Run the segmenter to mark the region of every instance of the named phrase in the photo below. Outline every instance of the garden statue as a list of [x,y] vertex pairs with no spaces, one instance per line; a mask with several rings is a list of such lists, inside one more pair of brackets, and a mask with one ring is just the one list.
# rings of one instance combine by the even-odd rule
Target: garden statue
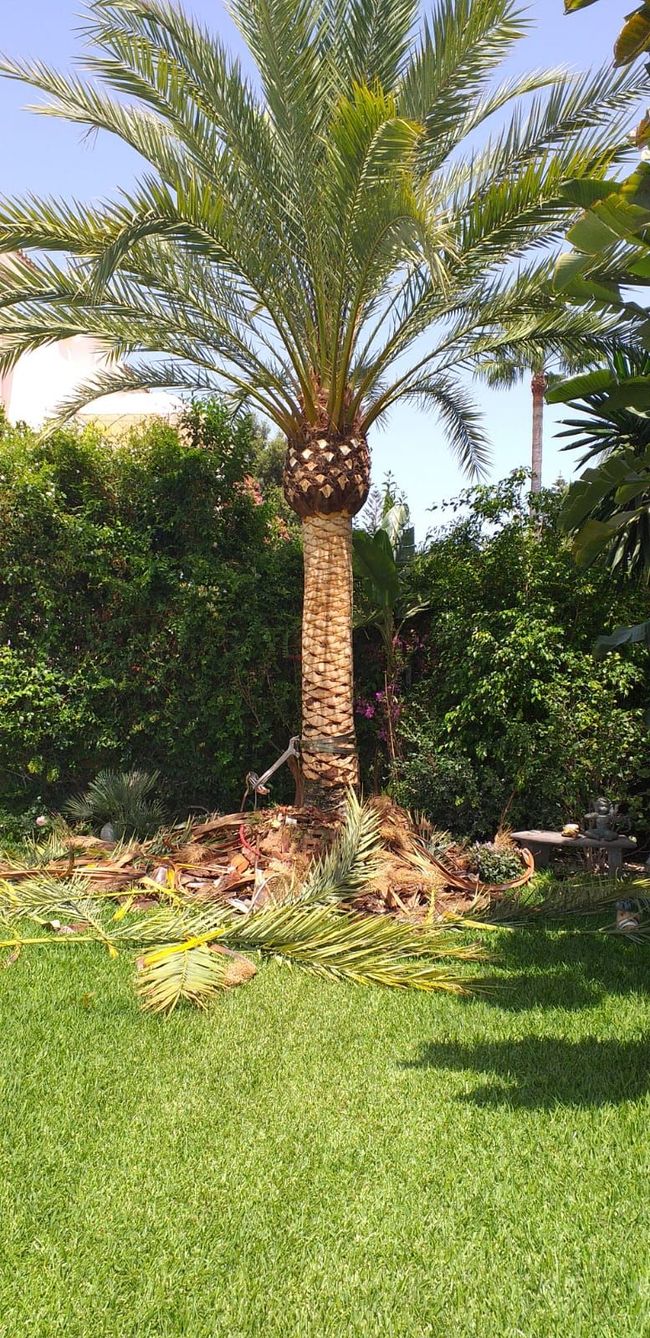
[[618,807],[612,803],[606,798],[601,796],[596,800],[593,812],[585,814],[585,835],[590,838],[606,842],[618,839],[622,829],[626,824],[624,819],[618,817]]

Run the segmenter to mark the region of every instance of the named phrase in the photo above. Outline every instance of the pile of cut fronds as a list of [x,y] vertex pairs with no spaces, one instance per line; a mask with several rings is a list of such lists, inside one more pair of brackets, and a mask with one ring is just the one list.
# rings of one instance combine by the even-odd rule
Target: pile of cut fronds
[[152,882],[148,877],[121,887],[91,885],[89,876],[52,877],[46,870],[26,870],[27,876],[0,879],[0,948],[9,949],[12,962],[26,947],[99,943],[112,955],[136,951],[136,988],[142,1006],[149,1011],[169,1014],[182,999],[204,1008],[217,994],[254,977],[257,967],[248,952],[261,959],[271,957],[338,980],[400,988],[468,993],[470,984],[457,966],[484,959],[479,946],[460,943],[452,931],[430,924],[422,927],[385,917],[371,917],[349,908],[372,879],[380,852],[379,824],[376,813],[350,793],[344,825],[328,853],[311,866],[301,886],[282,890],[282,899],[267,898],[259,907],[253,902],[242,912],[233,904],[205,904],[160,886],[160,899],[141,914],[137,893],[150,893]]

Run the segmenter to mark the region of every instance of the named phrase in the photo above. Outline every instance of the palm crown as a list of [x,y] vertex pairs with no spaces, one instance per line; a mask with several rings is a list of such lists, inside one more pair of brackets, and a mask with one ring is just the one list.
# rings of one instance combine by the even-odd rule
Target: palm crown
[[[5,60],[0,68],[46,93],[44,112],[119,135],[151,164],[135,187],[99,207],[29,197],[0,207],[0,250],[22,253],[0,272],[0,336],[5,370],[25,350],[82,332],[102,339],[113,362],[69,400],[66,411],[110,391],[144,385],[212,391],[252,402],[286,434],[289,444],[285,482],[288,498],[305,521],[333,519],[305,530],[306,583],[338,570],[339,592],[330,590],[330,643],[306,603],[303,660],[303,733],[330,744],[318,764],[322,781],[355,779],[350,667],[344,627],[350,595],[348,521],[368,495],[367,429],[402,398],[437,408],[452,446],[468,468],[480,468],[487,451],[479,416],[458,374],[495,356],[534,366],[550,352],[565,356],[602,348],[603,312],[569,310],[548,283],[552,246],[559,243],[572,209],[559,190],[566,179],[602,175],[624,151],[625,110],[644,82],[640,73],[573,78],[540,72],[494,85],[494,73],[526,26],[513,0],[440,0],[420,30],[416,0],[234,0],[232,11],[257,69],[248,80],[217,40],[165,0],[90,0],[86,31],[91,50],[81,63],[94,79],[58,75],[44,66]],[[525,116],[516,106],[505,126],[461,158],[458,151],[472,133],[523,94],[532,94]],[[336,678],[345,708],[329,710]]]

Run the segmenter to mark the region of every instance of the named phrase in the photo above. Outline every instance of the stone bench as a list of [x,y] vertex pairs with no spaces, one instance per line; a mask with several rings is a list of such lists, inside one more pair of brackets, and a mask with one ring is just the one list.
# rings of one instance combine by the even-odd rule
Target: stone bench
[[636,844],[633,840],[622,836],[610,841],[585,836],[567,837],[558,832],[538,830],[512,832],[512,838],[517,844],[528,848],[534,856],[537,867],[547,867],[552,849],[601,850],[607,851],[609,872],[613,873],[621,868],[625,853],[636,849]]

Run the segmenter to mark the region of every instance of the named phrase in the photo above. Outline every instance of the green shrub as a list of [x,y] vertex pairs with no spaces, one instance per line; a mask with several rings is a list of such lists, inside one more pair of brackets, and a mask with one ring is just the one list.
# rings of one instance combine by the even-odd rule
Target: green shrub
[[50,818],[44,808],[43,802],[40,796],[36,796],[28,805],[13,811],[0,807],[0,852],[12,853],[21,850],[27,842],[49,835],[52,825]]
[[54,803],[103,769],[160,769],[172,811],[192,805],[232,807],[242,793],[244,774],[253,765],[259,770],[284,747],[299,721],[298,664],[301,570],[300,544],[279,525],[272,506],[258,503],[246,480],[255,451],[259,450],[254,422],[242,414],[233,423],[219,405],[195,408],[182,435],[165,425],[149,426],[118,446],[104,441],[95,429],[59,432],[42,444],[30,432],[5,429],[0,446],[0,796],[26,802],[38,791]]
[[556,521],[562,490],[549,491],[540,498],[537,514],[530,517],[520,475],[493,487],[473,489],[460,500],[449,524],[435,535],[409,568],[414,603],[427,599],[432,611],[417,621],[417,647],[408,660],[409,686],[403,695],[400,728],[403,756],[394,769],[391,790],[404,805],[420,808],[437,824],[480,837],[490,837],[504,815],[512,826],[558,827],[570,819],[581,820],[595,794],[603,792],[630,808],[638,831],[647,828],[647,797],[650,773],[646,709],[650,694],[650,655],[642,648],[595,663],[591,648],[603,625],[640,619],[638,590],[617,586],[604,568],[578,569]]
[[521,876],[524,870],[523,860],[520,854],[515,850],[496,848],[492,843],[486,844],[475,844],[469,851],[469,866],[470,871],[477,874],[483,883],[498,885],[515,880]]
[[424,814],[439,828],[457,833],[490,832],[495,828],[495,814],[499,815],[506,802],[505,788],[497,776],[486,767],[476,766],[468,757],[458,753],[444,753],[425,713],[409,707],[407,702],[407,718],[402,727],[401,736],[407,747],[406,757],[395,765],[390,790],[394,800],[405,807]]

